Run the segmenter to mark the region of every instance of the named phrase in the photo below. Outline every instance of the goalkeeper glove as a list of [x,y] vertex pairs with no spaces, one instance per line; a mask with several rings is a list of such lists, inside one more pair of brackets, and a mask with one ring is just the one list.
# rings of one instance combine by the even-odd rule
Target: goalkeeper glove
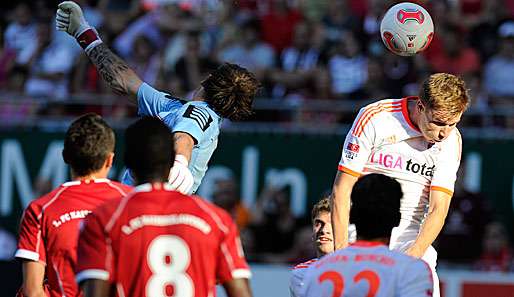
[[65,31],[76,39],[79,44],[87,53],[102,42],[95,29],[88,24],[84,17],[82,10],[79,5],[72,1],[64,1],[58,5],[58,9],[56,15],[56,28],[61,31]]
[[194,183],[194,179],[192,174],[188,167],[188,162],[186,157],[182,155],[177,155],[175,158],[174,164],[170,171],[168,179],[168,183],[170,184],[172,189],[176,190],[184,194],[192,194],[192,188]]

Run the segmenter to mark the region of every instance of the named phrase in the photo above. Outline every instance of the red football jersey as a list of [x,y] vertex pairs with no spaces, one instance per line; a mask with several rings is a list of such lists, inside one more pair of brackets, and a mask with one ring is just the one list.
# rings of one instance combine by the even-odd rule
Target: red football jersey
[[82,181],[73,181],[65,183],[51,192],[31,202],[24,212],[20,226],[18,248],[14,257],[40,262],[46,265],[45,275],[48,281],[50,296],[79,296],[79,291],[75,279],[74,268],[76,264],[76,254],[79,229],[79,225],[83,218],[98,206],[106,201],[124,196],[131,191],[131,187],[105,179]]
[[250,272],[244,256],[236,226],[229,214],[220,208],[198,197],[183,195],[162,184],[145,184],[137,187],[133,193],[123,198],[107,202],[86,218],[82,231],[79,237],[77,279],[78,283],[86,279],[97,279],[106,280],[116,285],[118,296],[195,296],[200,297],[215,296],[215,286],[217,282],[223,283],[234,278],[250,278]]

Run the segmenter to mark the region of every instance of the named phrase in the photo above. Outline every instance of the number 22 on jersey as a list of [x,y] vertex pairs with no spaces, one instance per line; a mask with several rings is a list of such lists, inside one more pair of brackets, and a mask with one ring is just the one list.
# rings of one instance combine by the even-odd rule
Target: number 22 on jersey
[[189,266],[191,257],[189,248],[186,242],[178,236],[170,235],[163,235],[156,237],[150,244],[147,253],[147,262],[153,275],[148,279],[146,286],[146,296],[167,297],[165,296],[182,297],[190,297],[194,296],[194,285],[192,280],[186,272]]
[[[340,273],[336,271],[331,270],[323,273],[319,276],[318,281],[320,283],[327,281],[332,282],[333,286],[333,292],[331,297],[343,297],[344,287],[345,281],[343,277]],[[353,279],[354,284],[363,280],[369,282],[369,288],[367,293],[365,297],[375,297],[379,287],[380,283],[380,279],[377,273],[371,270],[364,270],[355,275]]]

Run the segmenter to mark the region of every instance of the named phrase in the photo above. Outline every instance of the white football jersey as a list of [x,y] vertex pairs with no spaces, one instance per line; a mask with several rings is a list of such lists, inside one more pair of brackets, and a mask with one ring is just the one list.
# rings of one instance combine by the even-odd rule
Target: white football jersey
[[356,243],[344,249],[338,250],[321,258],[316,262],[311,264],[305,273],[304,283],[304,291],[298,295],[302,297],[363,297],[367,296],[380,297],[427,297],[432,296],[433,283],[430,268],[423,260],[417,259],[395,251],[390,251],[387,246],[376,242],[357,241]]
[[410,226],[415,225],[419,227],[423,220],[428,206],[430,190],[439,190],[452,195],[457,171],[460,163],[461,147],[461,137],[458,129],[454,128],[448,138],[441,142],[432,144],[425,140],[421,132],[413,125],[408,115],[407,104],[408,100],[416,100],[415,96],[401,99],[386,99],[368,105],[361,109],[350,130],[346,137],[338,170],[357,176],[370,173],[379,173],[395,178],[401,185],[404,196],[401,202],[401,221],[400,226]]

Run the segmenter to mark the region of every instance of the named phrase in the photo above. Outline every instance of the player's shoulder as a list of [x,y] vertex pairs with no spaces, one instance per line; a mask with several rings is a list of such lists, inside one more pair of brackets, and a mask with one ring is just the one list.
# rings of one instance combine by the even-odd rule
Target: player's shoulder
[[29,209],[36,212],[40,212],[44,209],[48,208],[49,207],[62,196],[63,192],[68,188],[63,184],[49,192],[31,201],[28,205],[26,209]]
[[128,193],[132,192],[133,188],[132,186],[121,183],[116,181],[109,180],[106,182],[108,186],[109,186],[114,190],[119,192],[119,193],[123,195],[127,195]]
[[389,99],[383,99],[371,102],[364,106],[359,110],[364,111],[374,111],[385,110],[392,107],[401,108],[402,104],[404,104],[404,100],[406,100],[406,98],[398,99],[393,99],[387,98]]
[[195,205],[202,215],[202,216],[207,218],[215,223],[222,232],[227,232],[230,227],[235,224],[231,216],[227,211],[216,205],[198,196],[191,195],[193,196],[187,196],[191,199],[190,201]]
[[355,120],[351,131],[353,135],[359,137],[365,129],[372,127],[384,129],[391,126],[391,121],[396,122],[399,118],[398,114],[401,113],[404,99],[384,99],[370,103],[361,108]]
[[313,264],[318,261],[318,258],[314,258],[309,260],[298,264],[294,266],[293,267],[292,269],[293,273],[303,270],[307,269],[308,268]]

